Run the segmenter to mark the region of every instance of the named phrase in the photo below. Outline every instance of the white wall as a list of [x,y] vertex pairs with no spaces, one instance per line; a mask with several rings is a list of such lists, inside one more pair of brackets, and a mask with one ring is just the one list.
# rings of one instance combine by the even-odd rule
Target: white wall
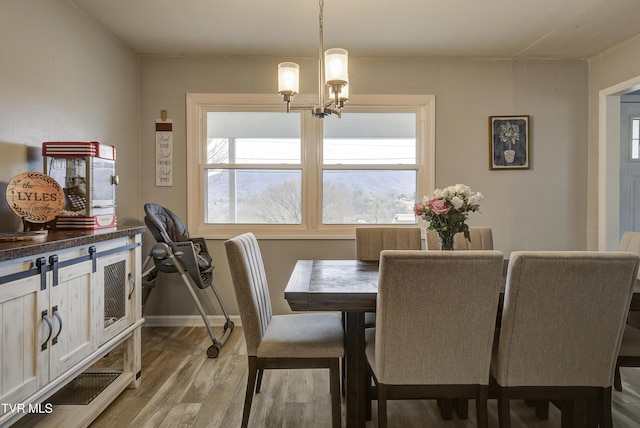
[[[77,8],[65,0],[3,0],[0,4],[0,180],[3,195],[8,181],[16,174],[28,171],[43,171],[41,145],[44,141],[97,141],[115,146],[117,151],[116,168],[121,180],[116,196],[118,224],[139,223],[141,216],[139,174],[139,64],[137,56],[102,29]],[[0,202],[0,231],[22,230],[20,220],[10,211],[3,196]]]
[[[349,58],[352,92],[398,94],[434,94],[436,98],[436,187],[464,182],[485,195],[480,214],[471,215],[470,225],[491,226],[494,231],[494,246],[506,254],[519,249],[573,250],[586,248],[587,134],[587,61],[500,60],[416,59],[397,60]],[[141,160],[143,201],[161,203],[186,220],[186,166],[185,92],[245,93],[276,93],[276,67],[282,58],[142,58],[141,63],[141,148],[144,154]],[[352,240],[262,240],[261,244],[276,313],[289,311],[282,292],[297,258],[352,258],[355,254]],[[490,171],[488,167],[488,115],[531,115],[531,170]],[[168,117],[174,120],[174,187],[154,187],[154,124],[162,109],[168,109]],[[149,300],[146,314],[176,314],[195,313],[184,288],[177,284],[157,289]],[[215,276],[216,284],[231,312],[237,311],[222,241],[208,241],[217,266]],[[316,93],[316,58],[296,59],[301,65],[301,93]]]

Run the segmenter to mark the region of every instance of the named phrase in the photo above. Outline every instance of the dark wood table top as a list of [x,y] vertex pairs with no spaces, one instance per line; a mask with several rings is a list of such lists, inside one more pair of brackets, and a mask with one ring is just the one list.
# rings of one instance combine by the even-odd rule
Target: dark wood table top
[[[293,311],[375,311],[377,290],[379,263],[374,261],[344,260],[299,260],[296,264],[285,290],[285,297]],[[640,311],[640,281],[635,286],[630,308],[631,311]],[[507,262],[505,261],[505,276]]]
[[354,260],[298,260],[285,290],[285,298],[293,310],[308,311],[336,310],[345,311],[374,311],[377,293],[378,273],[379,263]]

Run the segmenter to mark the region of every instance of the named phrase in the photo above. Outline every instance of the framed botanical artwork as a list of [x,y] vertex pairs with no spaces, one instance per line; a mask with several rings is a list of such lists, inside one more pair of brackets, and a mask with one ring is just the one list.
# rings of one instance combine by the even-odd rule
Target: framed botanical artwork
[[530,144],[529,127],[530,115],[522,116],[489,116],[489,168],[493,170],[496,169],[528,169],[530,166]]

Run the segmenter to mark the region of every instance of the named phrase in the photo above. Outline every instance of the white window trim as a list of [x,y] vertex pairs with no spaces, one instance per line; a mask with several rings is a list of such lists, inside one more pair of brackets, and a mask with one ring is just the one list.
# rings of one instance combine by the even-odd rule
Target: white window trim
[[[201,127],[199,125],[208,111],[239,107],[260,111],[284,110],[285,106],[278,94],[222,94],[186,93],[187,131],[187,225],[191,234],[209,239],[225,239],[249,231],[254,232],[259,239],[354,239],[356,224],[338,225],[323,225],[319,216],[322,195],[316,192],[321,175],[321,166],[317,163],[311,164],[309,159],[322,159],[321,147],[315,145],[311,147],[303,141],[302,152],[302,165],[308,168],[302,179],[303,220],[301,225],[245,224],[236,224],[214,225],[205,223],[203,199],[204,189],[204,178],[202,167],[205,163],[203,146],[199,145]],[[418,175],[417,197],[433,192],[435,180],[435,95],[353,95],[342,114],[348,114],[349,110],[358,111],[387,111],[390,107],[398,111],[416,112],[418,117],[416,134]],[[304,113],[302,121],[304,130],[311,133],[321,133],[320,120],[313,118],[309,113]],[[301,94],[295,97],[294,104],[315,104],[317,96]],[[378,165],[348,165],[345,169],[363,169],[380,167]],[[329,117],[322,120],[341,120],[334,117]],[[316,197],[307,197],[312,193]],[[399,165],[398,169],[405,169]]]
[[631,116],[630,118],[629,133],[629,148],[628,152],[629,158],[629,162],[640,162],[640,158],[634,158],[633,155],[633,146],[635,140],[637,140],[633,138],[633,127],[634,121],[636,121],[640,120],[640,117],[635,116]]

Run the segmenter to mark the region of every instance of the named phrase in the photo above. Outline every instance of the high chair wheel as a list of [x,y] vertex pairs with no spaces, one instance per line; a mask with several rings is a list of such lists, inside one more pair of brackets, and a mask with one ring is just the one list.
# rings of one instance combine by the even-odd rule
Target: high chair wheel
[[208,358],[215,358],[218,356],[221,346],[218,344],[212,344],[207,350],[207,354]]

